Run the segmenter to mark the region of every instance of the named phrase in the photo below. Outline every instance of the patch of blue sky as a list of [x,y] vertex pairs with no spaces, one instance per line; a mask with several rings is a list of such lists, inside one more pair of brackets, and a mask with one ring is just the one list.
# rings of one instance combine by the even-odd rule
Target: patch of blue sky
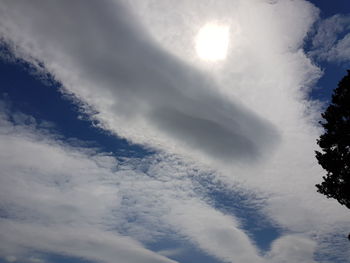
[[346,75],[346,71],[350,66],[344,63],[340,64],[320,62],[320,67],[325,71],[323,76],[319,79],[315,86],[309,94],[310,98],[315,100],[319,100],[327,104],[330,103],[333,90],[337,87],[339,81]]
[[349,1],[347,0],[338,0],[334,1],[324,0],[307,0],[312,3],[316,6],[321,10],[321,17],[324,18],[337,14],[347,14],[350,12],[350,8]]

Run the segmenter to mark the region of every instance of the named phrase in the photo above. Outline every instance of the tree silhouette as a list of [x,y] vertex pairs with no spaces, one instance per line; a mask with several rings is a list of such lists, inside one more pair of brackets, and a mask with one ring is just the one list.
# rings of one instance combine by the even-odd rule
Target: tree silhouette
[[316,185],[318,192],[327,196],[327,198],[335,198],[341,204],[350,209],[350,70],[347,70],[348,74],[339,82],[338,86],[333,92],[331,103],[322,115],[324,120],[319,123],[325,128],[325,133],[321,135],[317,142],[323,151],[321,152],[316,151],[316,157],[319,163],[327,172],[326,176],[323,177],[323,182]]

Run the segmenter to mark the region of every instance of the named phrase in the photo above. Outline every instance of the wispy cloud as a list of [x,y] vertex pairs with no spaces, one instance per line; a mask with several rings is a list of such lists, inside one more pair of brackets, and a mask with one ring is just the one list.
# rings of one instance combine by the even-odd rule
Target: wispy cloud
[[321,60],[325,60],[331,62],[348,62],[350,59],[350,15],[340,15],[338,14],[319,22],[316,29],[316,34],[313,38],[312,45],[313,43],[313,49],[310,54]]
[[175,262],[145,248],[140,242],[156,242],[159,237],[173,235],[179,238],[184,237],[207,252],[225,261],[232,261],[238,258],[250,262],[262,262],[258,250],[243,231],[235,218],[218,211],[205,202],[203,193],[196,191],[191,179],[195,170],[177,158],[156,156],[142,161],[135,159],[120,161],[110,156],[96,152],[87,148],[72,148],[65,143],[31,124],[9,122],[9,115],[3,114],[1,120],[0,143],[7,150],[1,152],[1,209],[2,213],[0,234],[2,241],[0,251],[2,256],[22,261],[34,253],[55,253],[106,262]]
[[175,262],[146,249],[137,241],[108,230],[109,225],[115,218],[110,216],[111,211],[121,206],[117,188],[106,180],[114,175],[111,170],[116,164],[116,160],[108,156],[95,154],[91,156],[91,149],[73,149],[53,137],[39,131],[33,125],[13,124],[3,115],[1,121],[0,143],[5,151],[1,151],[1,182],[0,207],[2,212],[0,237],[2,241],[0,247],[0,252],[2,256],[22,261],[30,256],[35,251],[57,253],[106,262],[115,262],[115,260],[126,262]]

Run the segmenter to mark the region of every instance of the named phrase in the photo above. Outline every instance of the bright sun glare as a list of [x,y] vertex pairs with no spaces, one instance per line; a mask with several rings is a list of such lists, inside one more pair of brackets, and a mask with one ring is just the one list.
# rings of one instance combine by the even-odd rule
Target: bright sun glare
[[227,55],[228,46],[229,42],[229,26],[222,25],[215,23],[208,23],[201,27],[196,37],[195,42],[196,53],[201,59],[209,61],[215,61],[224,60]]

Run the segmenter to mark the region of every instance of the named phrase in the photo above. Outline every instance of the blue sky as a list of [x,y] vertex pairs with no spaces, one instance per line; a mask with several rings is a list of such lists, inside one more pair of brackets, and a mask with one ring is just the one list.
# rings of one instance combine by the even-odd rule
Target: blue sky
[[[204,263],[237,262],[244,263],[347,262],[350,249],[345,233],[349,232],[349,210],[317,193],[314,185],[320,181],[324,173],[314,157],[317,138],[322,131],[317,124],[322,110],[329,102],[331,93],[350,65],[350,6],[346,0],[326,1],[283,0],[277,1],[223,1],[215,4],[211,1],[165,1],[159,2],[122,0],[86,1],[5,1],[0,1],[0,176],[0,262],[43,262],[52,263],[109,262],[142,263],[153,262]],[[210,62],[196,52],[199,32],[209,24],[229,28],[227,56]]]

